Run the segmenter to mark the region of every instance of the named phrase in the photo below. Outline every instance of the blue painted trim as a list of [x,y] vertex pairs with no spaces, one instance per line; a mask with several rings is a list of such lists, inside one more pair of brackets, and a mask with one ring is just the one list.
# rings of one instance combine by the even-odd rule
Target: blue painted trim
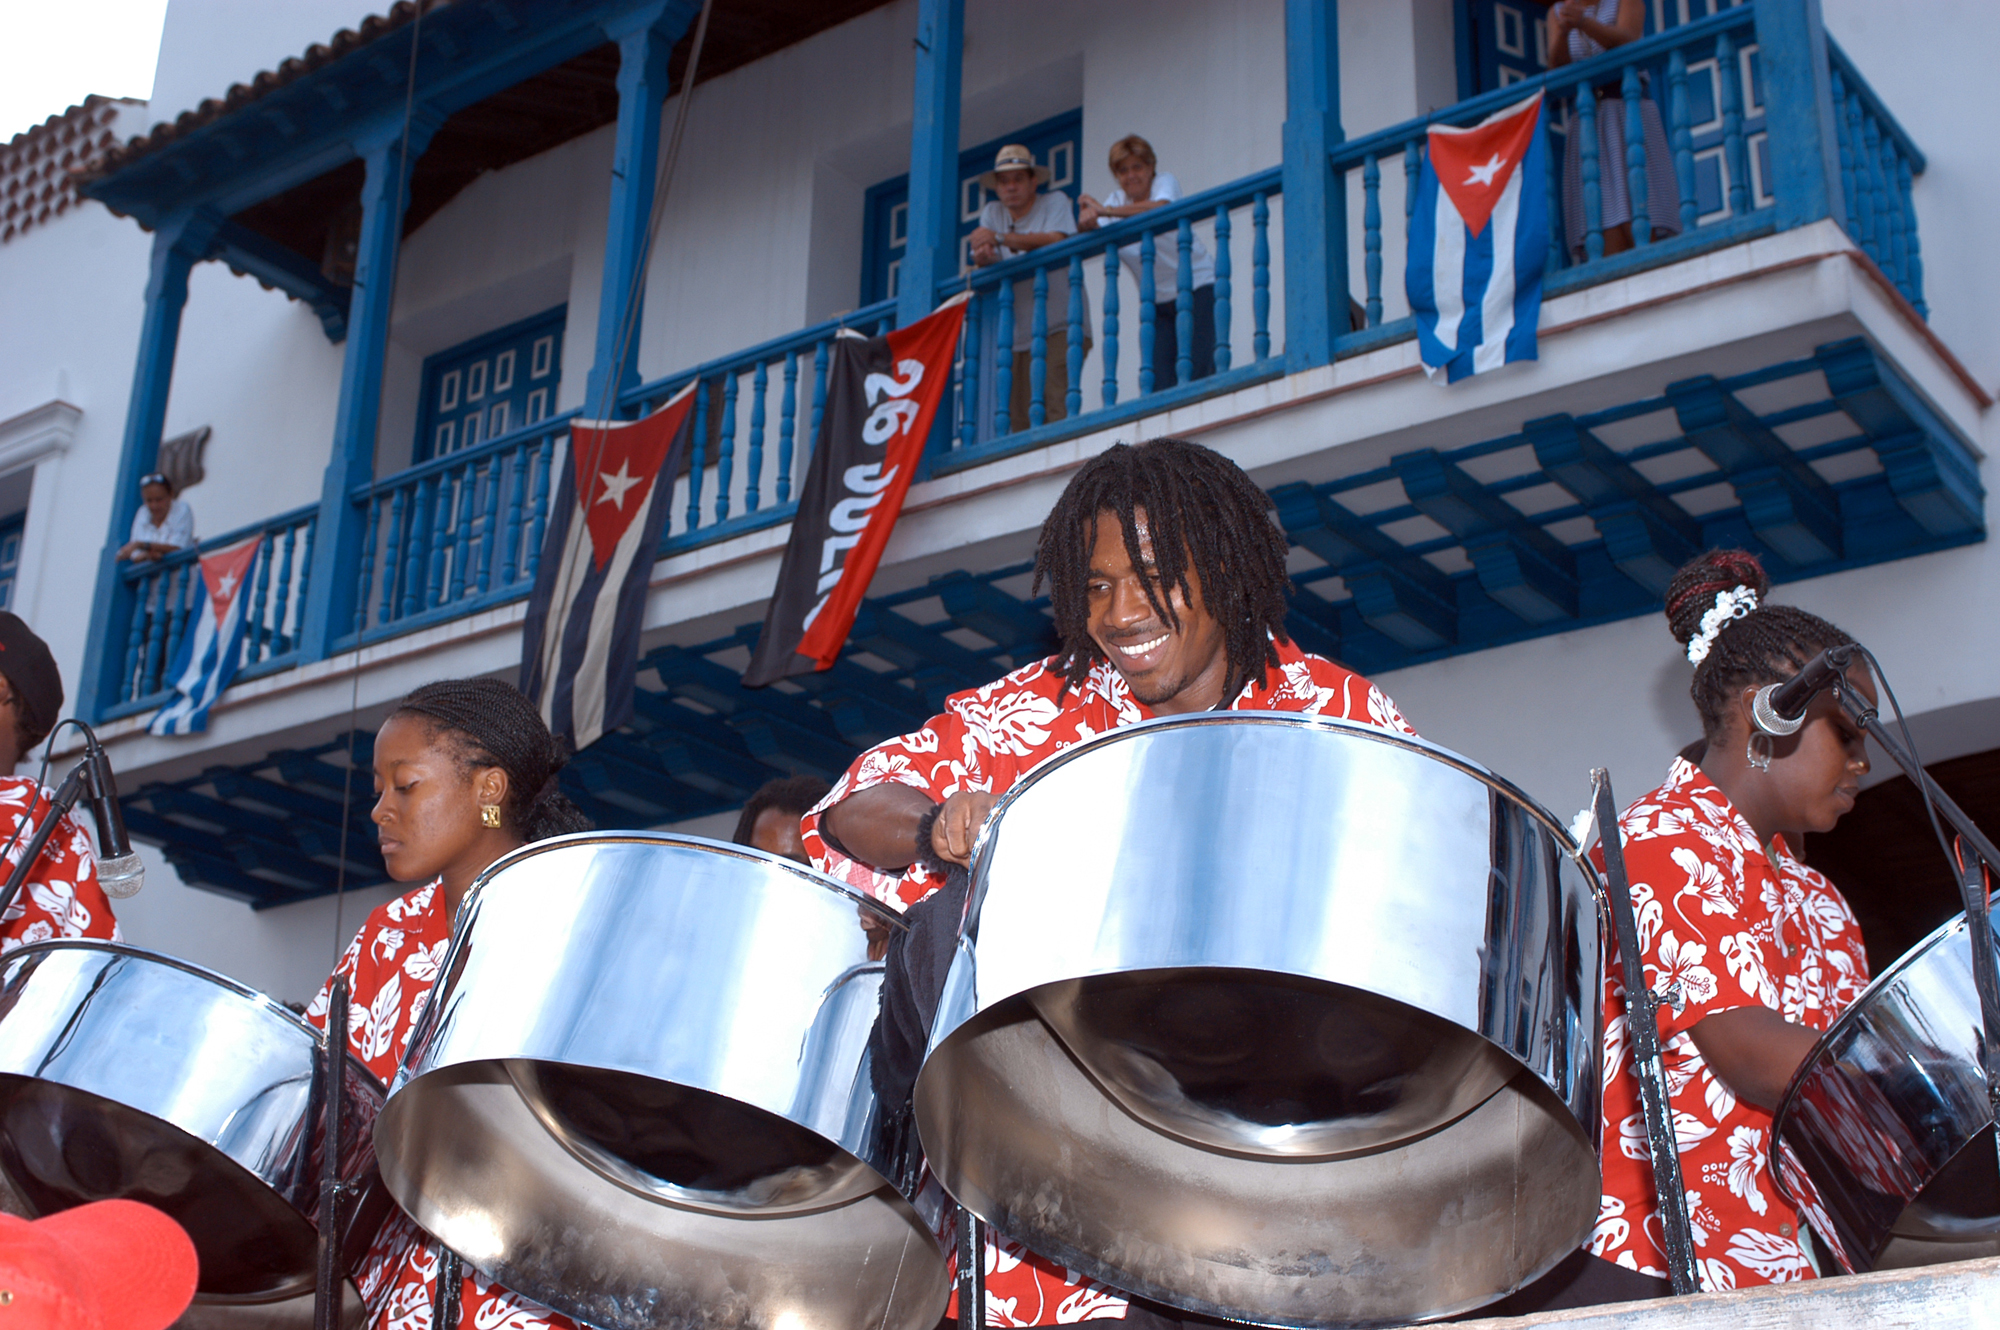
[[139,479],[156,468],[191,267],[209,254],[220,219],[205,213],[188,213],[162,222],[155,231],[133,382],[125,423],[121,455],[113,483],[110,519],[94,587],[93,610],[77,692],[77,708],[86,718],[101,719],[116,697],[116,674],[124,653],[109,649],[128,623],[135,604],[131,588],[121,576],[115,553],[125,543],[140,502]]
[[383,372],[409,172],[444,118],[436,112],[419,105],[406,124],[401,113],[372,123],[356,141],[366,164],[349,333],[343,365],[330,460],[325,470],[307,599],[300,625],[302,659],[309,662],[326,657],[334,640],[353,624],[364,515],[350,502],[350,493],[373,476]]
[[1773,198],[1781,231],[1844,213],[1827,44],[1818,0],[1755,0],[1755,22],[1763,82],[1770,178],[1766,185]]
[[1296,372],[1330,362],[1336,337],[1347,329],[1349,298],[1345,177],[1334,170],[1329,155],[1345,138],[1339,120],[1338,0],[1286,0],[1287,118],[1283,127],[1284,262],[1287,371]]
[[588,415],[613,415],[618,396],[638,383],[637,362],[643,313],[644,273],[651,241],[650,226],[658,174],[662,110],[668,90],[668,64],[673,46],[692,21],[699,8],[682,0],[633,10],[605,28],[619,48],[618,111],[593,358],[583,400]]
[[960,105],[964,23],[963,0],[920,0],[917,23],[906,245],[901,267],[896,308],[898,326],[909,326],[932,312],[938,282],[957,273]]
[[307,304],[319,318],[328,341],[337,344],[344,340],[351,290],[333,282],[317,267],[289,248],[230,220],[219,226],[214,249],[215,257]]
[[1833,68],[1837,69],[1846,83],[1848,92],[1859,97],[1864,109],[1875,117],[1887,131],[1910,166],[1913,174],[1922,174],[1928,165],[1924,154],[1879,97],[1857,67],[1833,38],[1828,34],[1826,41],[1828,56]]
[[[420,391],[425,395],[419,407],[417,431],[412,447],[413,467],[434,459],[429,450],[434,444],[436,413],[433,405],[436,369],[441,362],[477,355],[489,348],[503,344],[543,325],[566,337],[567,304],[563,303],[425,357],[419,377]],[[572,415],[578,412],[552,413],[539,420],[514,427],[501,435],[494,436],[495,440],[512,439],[527,432],[543,432],[558,415]],[[451,458],[462,458],[490,441],[484,440],[470,449],[460,448],[443,456]],[[561,353],[559,349],[554,354],[558,385]]]

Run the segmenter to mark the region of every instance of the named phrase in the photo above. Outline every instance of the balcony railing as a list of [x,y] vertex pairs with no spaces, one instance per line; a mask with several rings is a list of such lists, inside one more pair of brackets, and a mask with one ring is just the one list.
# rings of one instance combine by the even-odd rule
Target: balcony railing
[[108,716],[124,716],[159,708],[173,697],[169,673],[202,595],[198,561],[202,556],[240,544],[261,532],[265,537],[246,578],[245,626],[238,680],[297,664],[318,508],[307,507],[216,537],[155,562],[128,565],[121,574],[133,591],[133,611],[121,644],[122,664],[117,676],[115,702]]
[[[1350,238],[1351,320],[1333,339],[1333,355],[1345,357],[1415,336],[1398,273],[1407,265],[1410,215],[1430,126],[1472,124],[1540,87],[1548,93],[1551,139],[1545,190],[1551,219],[1546,293],[1553,296],[1776,230],[1787,198],[1772,100],[1800,97],[1798,87],[1763,86],[1756,4],[1744,4],[1335,147],[1330,156],[1361,222]],[[1284,368],[1283,170],[1276,167],[940,284],[938,299],[970,291],[964,340],[926,462],[929,474],[952,471],[1278,376]],[[376,481],[352,492],[359,546],[356,605],[319,651],[399,634],[522,598],[533,585],[571,412]],[[694,383],[696,448],[674,485],[663,556],[790,520],[821,420],[832,344],[844,329],[871,335],[893,326],[896,303],[885,301],[640,386],[620,398],[620,413],[638,416]],[[1921,316],[1925,308],[1912,182],[1925,158],[1845,55],[1829,39],[1827,76],[1840,178],[1826,183],[1835,217]],[[135,609],[113,637],[123,661],[112,714],[128,714],[163,702],[162,680],[193,601],[192,555],[126,571]],[[259,561],[246,669],[279,668],[296,658],[313,513],[304,509],[257,527],[277,535]],[[1658,190],[1645,158],[1641,98],[1659,107],[1670,156],[1672,191]],[[1630,200],[1630,250],[1607,255],[1604,187],[1616,174]],[[1605,161],[1596,122],[1614,89],[1624,118],[1624,160]],[[1576,237],[1565,231],[1565,148],[1577,136]],[[1196,360],[1198,302],[1213,310],[1213,366]],[[1194,286],[1198,249],[1210,256],[1212,291]],[[1162,319],[1170,320],[1176,354],[1164,354]]]

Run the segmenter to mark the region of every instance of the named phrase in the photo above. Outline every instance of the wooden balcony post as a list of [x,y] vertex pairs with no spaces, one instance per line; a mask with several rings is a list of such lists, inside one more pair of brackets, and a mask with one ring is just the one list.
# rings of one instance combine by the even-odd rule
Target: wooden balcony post
[[444,116],[419,104],[406,120],[400,111],[359,125],[353,143],[366,168],[361,196],[362,216],[331,456],[324,474],[316,538],[301,632],[301,661],[321,660],[331,652],[333,641],[353,625],[364,520],[350,493],[373,478],[383,373],[410,165],[421,155]]
[[[120,575],[114,553],[124,544],[140,500],[138,481],[156,468],[191,268],[210,253],[221,219],[199,210],[165,219],[155,230],[134,378],[125,425],[121,457],[114,484],[107,541],[100,554],[91,621],[77,695],[77,711],[95,721],[118,699],[114,695],[124,654],[125,628],[134,607],[135,593]],[[120,662],[109,659],[115,648]]]
[[906,246],[898,276],[896,325],[904,327],[928,315],[937,303],[937,284],[958,273],[959,145],[962,50],[964,25],[963,0],[920,0],[915,45],[915,71]]
[[1828,49],[1822,21],[1820,0],[1756,0],[1755,19],[1772,178],[1767,185],[1773,197],[1778,229],[1784,230],[1842,214],[1841,178]]
[[638,330],[642,313],[644,282],[640,267],[645,263],[659,167],[662,109],[668,89],[668,62],[673,47],[700,8],[690,0],[666,0],[647,4],[605,21],[603,30],[619,46],[618,117],[610,185],[610,198],[592,366],[583,404],[587,416],[615,417],[618,396],[638,384]]
[[1348,265],[1344,176],[1332,170],[1329,153],[1345,139],[1339,117],[1338,0],[1286,0],[1287,117],[1283,130],[1283,200],[1286,367],[1292,373],[1331,361],[1335,338],[1348,330]]

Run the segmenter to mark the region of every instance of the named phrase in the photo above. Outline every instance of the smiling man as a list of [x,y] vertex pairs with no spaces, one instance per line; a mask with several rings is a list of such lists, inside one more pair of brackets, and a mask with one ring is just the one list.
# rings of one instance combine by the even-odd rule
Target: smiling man
[[[1039,534],[1035,586],[1048,585],[1060,649],[983,687],[954,695],[923,729],[882,743],[861,756],[803,824],[803,841],[816,866],[901,910],[944,886],[952,866],[967,867],[978,832],[1000,797],[1043,762],[1096,735],[1152,717],[1222,709],[1289,711],[1329,715],[1413,734],[1391,701],[1365,679],[1295,646],[1285,634],[1287,545],[1268,515],[1265,495],[1236,464],[1204,446],[1160,438],[1137,446],[1117,445],[1086,464],[1068,485]],[[986,1324],[1039,1325],[1094,1319],[1156,1320],[1160,1315],[1012,1243],[988,1237]]]

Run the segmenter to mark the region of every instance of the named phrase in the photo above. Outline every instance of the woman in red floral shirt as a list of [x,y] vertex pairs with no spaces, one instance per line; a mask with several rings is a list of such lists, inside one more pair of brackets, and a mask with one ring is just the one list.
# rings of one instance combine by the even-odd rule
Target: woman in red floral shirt
[[[1802,833],[1827,831],[1850,809],[1869,765],[1863,736],[1828,693],[1816,698],[1797,734],[1775,739],[1752,725],[1751,700],[1760,687],[1789,677],[1823,649],[1851,641],[1838,627],[1795,607],[1767,604],[1768,580],[1754,555],[1719,550],[1680,570],[1667,592],[1667,617],[1694,668],[1691,690],[1705,735],[1672,763],[1665,783],[1627,808],[1620,824],[1647,980],[1664,999],[1657,1018],[1701,1285],[1708,1292],[1815,1277],[1795,1211],[1774,1189],[1770,1159],[1772,1114],[1795,1069],[1869,980],[1860,932],[1848,904],[1829,880],[1799,860]],[[1558,1268],[1570,1287],[1539,1306],[1558,1307],[1663,1296],[1670,1290],[1644,1120],[1628,1040],[1621,963],[1614,947],[1606,958],[1603,1147],[1604,1191],[1588,1252]],[[1873,698],[1872,683],[1859,668],[1848,683]]]
[[[590,829],[590,822],[557,790],[556,775],[564,759],[533,704],[510,685],[488,678],[430,683],[410,693],[378,731],[374,750],[375,820],[384,861],[393,880],[425,884],[373,910],[333,972],[350,981],[349,1048],[386,1087],[398,1068],[439,972],[457,907],[475,877],[501,856],[535,839]],[[370,1310],[372,1330],[431,1330],[442,1249],[399,1211],[379,1235],[354,1279]],[[466,1269],[458,1324],[484,1330],[573,1330],[575,1323]],[[325,1029],[332,979],[307,1011],[307,1020]]]

